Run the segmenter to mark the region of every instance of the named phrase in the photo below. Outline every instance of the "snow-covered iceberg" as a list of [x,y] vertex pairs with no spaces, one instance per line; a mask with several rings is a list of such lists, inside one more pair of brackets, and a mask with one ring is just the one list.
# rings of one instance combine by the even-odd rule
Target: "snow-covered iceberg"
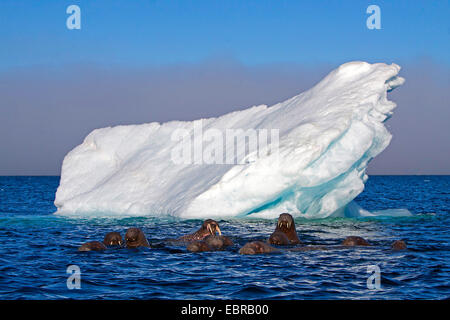
[[[391,135],[383,124],[391,115],[396,105],[387,99],[387,92],[402,84],[405,80],[398,76],[400,66],[380,63],[350,62],[340,66],[311,89],[286,101],[272,106],[260,105],[214,118],[191,121],[179,121],[110,127],[95,130],[88,135],[82,143],[67,154],[63,163],[60,185],[56,194],[55,204],[60,214],[77,213],[97,213],[143,215],[172,215],[183,218],[253,217],[274,218],[282,212],[289,212],[295,216],[318,218],[339,215],[371,215],[351,201],[363,190],[367,176],[365,171],[370,160],[386,148],[391,140]],[[203,131],[224,132],[229,129],[278,130],[277,152],[271,152],[276,139],[270,140],[265,153],[247,153],[243,162],[227,164],[211,164],[195,160],[191,163],[174,161],[174,150],[179,150],[181,141],[174,138],[174,133],[181,130],[193,135],[200,124]],[[214,140],[205,139],[202,143],[204,153]]]

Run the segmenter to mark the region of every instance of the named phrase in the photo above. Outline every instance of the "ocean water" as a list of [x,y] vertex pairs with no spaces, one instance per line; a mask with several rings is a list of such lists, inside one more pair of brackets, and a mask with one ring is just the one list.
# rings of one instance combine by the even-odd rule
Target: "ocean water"
[[[337,245],[348,235],[358,235],[367,239],[374,246],[361,248],[335,249],[325,251],[291,252],[253,256],[238,255],[238,249],[248,241],[266,239],[274,229],[276,220],[219,220],[222,232],[234,239],[235,245],[227,250],[218,252],[190,253],[182,246],[165,246],[157,248],[127,249],[113,249],[102,252],[78,252],[77,247],[86,241],[101,240],[107,232],[117,231],[123,234],[128,227],[136,226],[142,228],[151,244],[195,231],[201,224],[201,220],[179,220],[174,218],[134,217],[107,218],[65,217],[52,214],[57,210],[52,203],[60,177],[0,177],[0,299],[319,299],[450,299],[450,176],[371,176],[365,190],[356,200],[364,209],[381,210],[393,208],[407,208],[413,213],[413,217],[393,218],[384,217],[359,219],[339,218],[320,220],[296,219],[297,232],[305,244]],[[81,289],[67,289],[68,265],[78,265],[81,271]],[[379,290],[371,290],[367,288],[368,266],[377,265],[381,272],[381,286]],[[395,252],[388,248],[395,239],[405,239],[409,250]]]

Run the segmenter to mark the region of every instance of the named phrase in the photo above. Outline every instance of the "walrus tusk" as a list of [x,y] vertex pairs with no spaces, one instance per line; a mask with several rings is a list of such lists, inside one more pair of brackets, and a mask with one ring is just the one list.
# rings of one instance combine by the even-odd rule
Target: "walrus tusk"
[[220,226],[216,226],[216,229],[221,237],[222,234],[221,231],[219,227]]

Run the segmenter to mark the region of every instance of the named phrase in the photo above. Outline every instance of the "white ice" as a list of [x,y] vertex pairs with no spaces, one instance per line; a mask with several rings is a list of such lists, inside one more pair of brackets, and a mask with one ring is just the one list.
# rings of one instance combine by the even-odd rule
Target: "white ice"
[[[385,149],[391,140],[391,135],[384,125],[396,105],[387,99],[387,92],[404,83],[404,79],[398,76],[400,66],[381,63],[350,62],[340,66],[311,89],[288,100],[272,106],[260,105],[218,117],[188,122],[179,121],[110,127],[95,130],[86,137],[83,143],[68,153],[63,162],[61,178],[55,201],[58,214],[81,213],[85,214],[150,215],[171,215],[183,218],[207,218],[246,217],[273,218],[284,212],[309,218],[317,218],[342,215],[357,216],[377,215],[358,207],[352,200],[363,191],[367,176],[365,172],[369,161]],[[275,152],[254,158],[250,153],[245,164],[175,164],[172,155],[174,148],[179,148],[180,142],[173,139],[174,130],[182,128],[192,133],[201,120],[203,131],[213,128],[223,132],[227,129],[279,129],[279,153]],[[208,149],[206,141],[203,150]]]

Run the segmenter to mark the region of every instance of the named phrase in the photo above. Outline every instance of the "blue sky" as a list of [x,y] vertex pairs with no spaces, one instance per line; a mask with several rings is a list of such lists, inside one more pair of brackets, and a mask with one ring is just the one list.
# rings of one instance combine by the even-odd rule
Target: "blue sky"
[[[180,63],[193,63],[216,57],[234,59],[247,65],[254,65],[270,63],[292,63],[303,64],[340,63],[351,60],[407,62],[420,57],[427,57],[438,63],[450,64],[450,50],[449,1],[301,1],[263,0],[129,1],[93,0],[81,1],[41,0],[37,1],[1,0],[0,5],[0,70],[35,65],[59,66],[66,64],[89,63],[126,66],[165,65]],[[81,30],[67,30],[66,25],[66,8],[72,4],[80,5],[83,24]],[[376,3],[381,9],[381,30],[370,30],[366,28],[367,6]]]

